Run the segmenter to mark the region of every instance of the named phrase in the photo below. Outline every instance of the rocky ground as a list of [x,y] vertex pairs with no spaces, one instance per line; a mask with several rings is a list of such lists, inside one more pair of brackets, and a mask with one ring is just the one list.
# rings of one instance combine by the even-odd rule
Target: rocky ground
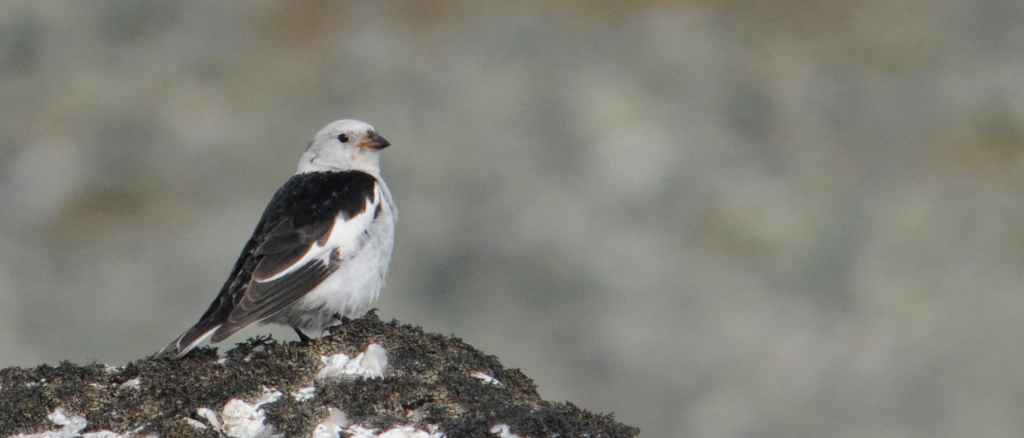
[[587,412],[569,403],[543,401],[533,381],[517,369],[505,369],[496,357],[483,353],[457,338],[424,332],[420,327],[382,321],[372,312],[366,317],[349,322],[307,345],[264,338],[252,339],[220,355],[215,348],[200,348],[182,360],[143,358],[119,368],[101,364],[77,365],[70,363],[0,370],[0,436],[70,436],[112,437],[136,435],[234,437],[305,436],[459,437],[464,436],[542,437],[549,436],[629,437],[638,435],[638,429],[616,422],[612,415]]

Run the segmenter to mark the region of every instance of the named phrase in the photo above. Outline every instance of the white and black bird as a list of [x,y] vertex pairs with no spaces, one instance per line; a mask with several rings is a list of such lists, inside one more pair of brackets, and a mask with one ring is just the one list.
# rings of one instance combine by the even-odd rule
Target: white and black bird
[[252,323],[277,323],[291,326],[303,341],[340,321],[341,317],[359,317],[367,311],[382,289],[392,253],[397,210],[380,171],[380,150],[390,145],[370,124],[356,120],[339,120],[329,124],[316,133],[299,160],[297,171],[273,196],[220,292],[196,324],[187,330],[162,350],[162,354],[180,358],[204,340],[219,342]]

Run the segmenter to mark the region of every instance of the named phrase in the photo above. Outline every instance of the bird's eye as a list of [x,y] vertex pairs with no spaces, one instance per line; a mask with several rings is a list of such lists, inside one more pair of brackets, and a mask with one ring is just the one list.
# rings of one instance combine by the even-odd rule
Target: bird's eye
[[342,143],[346,143],[349,141],[349,137],[346,134],[342,133],[337,136],[337,139]]

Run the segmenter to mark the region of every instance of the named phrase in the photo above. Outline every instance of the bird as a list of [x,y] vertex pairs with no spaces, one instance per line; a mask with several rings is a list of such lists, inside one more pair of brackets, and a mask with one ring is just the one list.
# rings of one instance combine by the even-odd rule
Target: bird
[[274,323],[292,326],[302,343],[310,342],[310,336],[340,323],[343,318],[356,318],[366,313],[383,288],[393,250],[397,208],[387,185],[381,175],[380,155],[391,144],[369,124],[360,120],[344,119],[331,122],[317,132],[300,157],[296,171],[273,195],[219,293],[199,320],[159,352],[158,356],[180,358],[204,341],[219,342],[253,323]]

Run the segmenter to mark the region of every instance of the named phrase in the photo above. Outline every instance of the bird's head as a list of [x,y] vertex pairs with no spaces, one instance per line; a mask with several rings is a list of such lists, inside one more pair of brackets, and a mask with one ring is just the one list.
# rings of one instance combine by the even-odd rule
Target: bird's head
[[389,146],[388,140],[378,134],[372,125],[362,121],[350,119],[333,121],[318,131],[310,142],[299,161],[298,172],[362,170],[372,174],[379,174],[380,169],[379,160],[380,150]]

